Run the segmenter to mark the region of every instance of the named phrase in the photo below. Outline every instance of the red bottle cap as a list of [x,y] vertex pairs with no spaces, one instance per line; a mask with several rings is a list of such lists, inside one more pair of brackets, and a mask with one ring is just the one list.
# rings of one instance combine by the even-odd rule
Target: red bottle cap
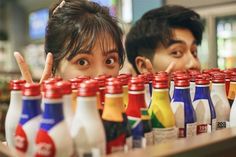
[[98,81],[99,87],[105,87],[106,77],[102,76],[97,77],[93,78]]
[[186,75],[188,73],[186,71],[178,70],[179,71],[175,71],[171,73],[171,80],[174,80],[175,76],[179,75],[183,74],[181,75]]
[[78,96],[83,97],[96,96],[98,89],[98,84],[97,80],[95,83],[95,80],[87,80],[79,84],[77,95]]
[[57,81],[55,79],[51,78],[48,79],[43,81],[41,87],[42,85],[42,91],[45,92],[46,88],[45,90],[45,86],[51,84],[55,84]]
[[144,89],[144,80],[142,78],[138,77],[132,77],[129,82],[128,86],[128,90],[133,91],[143,91]]
[[60,81],[56,83],[56,84],[60,91],[62,95],[71,94],[72,92],[71,83],[68,81]]
[[177,87],[188,87],[190,83],[189,82],[190,78],[189,75],[185,74],[179,74],[175,76],[174,79],[174,85]]
[[231,74],[234,72],[231,70],[227,70],[229,69],[221,71],[224,73],[225,77],[225,79],[230,79],[231,78]]
[[98,76],[99,77],[104,77],[106,80],[113,77],[111,75],[103,74]]
[[227,70],[230,70],[234,72],[236,72],[236,68],[230,68]]
[[25,80],[11,80],[10,83],[10,89],[13,90],[22,90],[23,87],[26,82]]
[[130,81],[130,76],[126,74],[121,74],[116,77],[122,82],[123,86],[128,85],[129,79]]
[[44,97],[48,99],[57,99],[62,98],[62,94],[60,88],[55,84],[49,84],[45,85],[45,90]]
[[114,78],[109,78],[106,83],[106,87],[105,92],[107,94],[121,94],[123,93],[123,89],[122,84],[119,80],[120,79]]
[[202,72],[204,74],[211,74],[209,73],[213,71],[210,69],[203,69]]
[[218,68],[211,68],[211,72],[212,71],[220,72],[220,69]]
[[170,75],[166,72],[164,71],[160,71],[155,74],[157,75],[162,75],[168,77]]
[[215,83],[225,83],[225,75],[223,73],[217,72],[215,73],[213,73],[212,76],[212,82]]
[[146,85],[147,83],[148,85],[149,81],[146,75],[142,74],[141,74],[137,76],[143,80]]
[[158,89],[164,89],[168,88],[168,76],[164,75],[160,74],[162,75],[158,74],[160,75],[155,75],[153,81],[152,86],[153,84],[153,88]]
[[195,82],[195,79],[197,75],[201,74],[200,71],[196,70],[188,70],[188,73],[190,77],[190,81]]
[[89,76],[78,76],[75,78],[81,79],[83,81],[91,79],[91,77]]
[[25,83],[23,87],[23,96],[39,96],[41,94],[40,91],[40,84],[32,83]]
[[64,80],[59,76],[55,76],[57,77],[52,77],[47,80],[52,80],[56,82]]
[[209,79],[209,75],[207,74],[200,74],[196,76],[195,79],[195,83],[198,85],[208,85],[210,83]]
[[231,75],[230,81],[235,82],[236,82],[236,72],[232,72]]
[[79,84],[83,82],[83,79],[75,78],[68,80],[70,81],[72,90],[77,90],[79,86]]
[[146,75],[146,76],[150,83],[151,82],[152,82],[154,77],[153,73],[149,72],[143,74]]

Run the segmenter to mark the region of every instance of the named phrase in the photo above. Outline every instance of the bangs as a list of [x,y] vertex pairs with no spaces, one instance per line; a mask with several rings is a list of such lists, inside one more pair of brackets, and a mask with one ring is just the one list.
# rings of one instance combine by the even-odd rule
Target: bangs
[[117,33],[117,28],[116,28],[112,25],[108,24],[107,20],[101,19],[97,16],[88,16],[88,18],[87,18],[82,22],[83,26],[78,24],[76,25],[68,45],[67,48],[67,52],[71,52],[68,55],[67,59],[70,60],[78,54],[83,53],[91,53],[93,48],[97,42],[98,44],[99,42],[100,49],[101,47],[103,53],[107,52],[108,51],[112,48],[112,49],[116,49],[119,52],[123,51],[122,46],[123,46],[121,41],[122,35],[122,34]]

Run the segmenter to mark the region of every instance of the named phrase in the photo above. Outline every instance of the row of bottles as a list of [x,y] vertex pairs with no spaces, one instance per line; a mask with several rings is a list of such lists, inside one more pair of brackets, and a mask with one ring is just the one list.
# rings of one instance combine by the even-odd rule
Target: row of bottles
[[[85,156],[90,154],[99,156],[119,151],[126,151],[135,148],[143,148],[149,145],[157,144],[166,140],[186,137],[189,138],[197,134],[213,132],[217,129],[226,128],[229,124],[229,117],[233,124],[236,107],[234,100],[231,110],[226,94],[227,93],[226,84],[225,73],[215,69],[214,72],[208,73],[205,71],[201,72],[176,72],[171,75],[171,81],[169,81],[169,75],[164,72],[159,72],[155,74],[144,74],[133,77],[127,74],[122,74],[115,78],[103,75],[92,79],[85,76],[81,76],[64,82],[61,78],[51,78],[43,82],[41,86],[38,84],[29,84],[22,80],[15,80],[11,81],[11,100],[6,119],[6,137],[9,148],[14,148],[31,156]],[[233,89],[234,72],[231,72],[228,88],[228,97],[233,95]]]

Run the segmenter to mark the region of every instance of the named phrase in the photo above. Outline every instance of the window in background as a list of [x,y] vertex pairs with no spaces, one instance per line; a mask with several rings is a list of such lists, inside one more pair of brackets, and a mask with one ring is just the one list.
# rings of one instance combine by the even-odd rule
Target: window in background
[[48,14],[48,9],[40,9],[42,10],[38,10],[33,12],[29,14],[29,36],[31,40],[39,40],[44,38],[45,34],[45,29],[47,24],[49,13]]
[[110,15],[115,16],[117,15],[117,0],[90,0],[97,3],[103,6],[105,6],[109,8]]

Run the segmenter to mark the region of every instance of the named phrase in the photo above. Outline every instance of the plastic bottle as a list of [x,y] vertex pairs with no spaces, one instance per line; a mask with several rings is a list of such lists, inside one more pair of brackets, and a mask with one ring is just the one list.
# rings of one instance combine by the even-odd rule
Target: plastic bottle
[[230,109],[230,105],[226,96],[225,87],[225,78],[224,74],[220,73],[216,73],[212,75],[212,83],[211,98],[214,105],[215,111],[216,112],[217,126],[216,128],[219,129],[225,128],[229,126],[229,119]]
[[62,96],[63,108],[63,112],[64,118],[67,124],[69,129],[71,128],[73,117],[74,119],[74,112],[72,110],[72,92],[71,83],[68,81],[59,81],[61,82],[57,82],[56,85],[59,89],[60,93],[61,91]]
[[[133,148],[142,148],[146,146],[146,140],[149,140],[148,137],[147,139],[145,138],[145,134],[143,129],[143,125],[141,117],[141,108],[146,108],[144,93],[144,81],[140,78],[136,77],[132,77],[128,85],[129,92],[128,93],[128,106],[126,110],[126,112],[128,119],[130,126],[131,124],[131,129],[133,140]],[[150,139],[150,135],[146,135],[147,138],[148,136]],[[151,133],[146,133],[149,134]]]
[[175,84],[175,87],[173,97],[171,104],[171,107],[174,114],[175,115],[176,125],[178,129],[178,136],[179,138],[188,137],[186,138],[191,137],[196,135],[196,114],[194,108],[193,108],[191,99],[190,94],[190,90],[189,85],[190,87],[189,79],[190,79],[188,75],[186,74],[178,74],[180,75],[176,75],[174,80]]
[[6,116],[5,123],[5,127],[6,141],[9,148],[15,148],[14,140],[14,136],[16,131],[16,128],[19,122],[21,113],[22,111],[22,89],[23,85],[27,82],[24,80],[12,80],[10,83],[10,87],[11,91],[10,96],[10,102],[8,110]]
[[154,139],[154,144],[157,144],[165,140],[170,139],[176,139],[177,137],[177,130],[175,124],[175,118],[170,105],[170,100],[168,88],[168,77],[167,75],[163,75],[157,74],[156,76],[155,74],[153,81],[153,85],[152,102],[149,109],[149,116],[150,114],[153,129]]
[[21,114],[19,123],[16,129],[15,140],[15,148],[19,151],[23,153],[27,156],[33,156],[35,150],[34,143],[37,131],[38,131],[39,127],[39,123],[41,119],[41,109],[40,104],[41,106],[41,100],[40,85],[31,83],[33,84],[26,83],[23,88],[23,105],[22,112]]
[[50,84],[52,85],[46,85],[45,87],[44,100],[44,104],[45,108],[43,114],[42,119],[40,123],[40,127],[37,133],[35,140],[36,145],[35,156],[38,157],[70,157],[72,156],[74,152],[73,147],[73,143],[68,126],[65,120],[64,121],[63,106],[62,94],[60,91],[59,87],[54,84]]
[[121,81],[123,89],[123,101],[125,109],[127,108],[128,104],[128,83],[130,78],[129,75],[123,74],[119,74],[117,78]]
[[234,73],[231,73],[230,81],[228,95],[228,100],[231,107],[233,103],[235,98],[236,92],[236,72],[232,72]]
[[105,137],[105,133],[101,119],[99,113],[97,109],[97,98],[98,84],[95,83],[94,80],[87,80],[85,81],[79,85],[78,89],[77,98],[77,106],[75,115],[72,126],[71,134],[74,140],[77,154],[80,156],[90,155],[94,156],[95,155],[101,156],[105,155],[106,141]]
[[151,102],[151,98],[149,86],[149,81],[146,75],[142,74],[137,76],[144,80],[144,85],[145,89],[144,87],[144,92],[145,100],[146,108],[149,108]]
[[197,122],[197,134],[213,132],[216,130],[216,115],[215,111],[214,106],[211,99],[209,87],[210,82],[209,81],[209,75],[205,74],[199,74],[201,75],[197,75],[195,79],[196,85],[196,90],[193,102],[193,106],[195,110],[196,114]]
[[121,82],[117,79],[112,79],[114,80],[108,80],[106,84],[105,101],[104,109],[102,117],[105,130],[106,134],[106,153],[108,154],[119,151],[124,152],[127,146],[126,145],[127,129],[125,125],[124,126],[124,121],[123,114],[122,114],[124,106],[123,105],[123,95],[122,86]]

